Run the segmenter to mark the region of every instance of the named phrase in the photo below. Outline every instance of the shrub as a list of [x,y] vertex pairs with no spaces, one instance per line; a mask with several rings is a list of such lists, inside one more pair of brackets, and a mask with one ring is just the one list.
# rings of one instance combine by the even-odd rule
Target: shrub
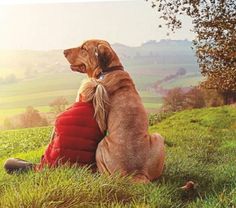
[[58,97],[49,104],[52,110],[52,112],[55,112],[53,113],[58,114],[64,111],[65,111],[66,107],[67,104],[68,106],[68,102],[65,97]]
[[185,94],[186,109],[202,108],[206,106],[206,104],[204,96],[204,92],[200,89],[196,87],[193,88]]
[[20,117],[21,125],[23,128],[28,127],[44,126],[48,125],[47,119],[42,117],[39,112],[39,111],[35,109],[31,106],[29,106],[28,108],[27,106],[25,113],[21,114]]
[[48,120],[40,114],[38,110],[34,109],[32,106],[28,106],[30,107],[27,107],[25,112],[21,114],[8,118],[7,117],[4,121],[4,129],[9,129],[26,128],[33,127],[48,126],[49,124]]
[[184,89],[178,88],[174,88],[168,91],[165,97],[163,97],[164,102],[161,110],[167,112],[175,112],[187,109],[191,109],[207,107],[215,107],[224,105],[224,101],[223,97],[220,93],[215,90],[212,90],[202,89],[198,87],[194,87],[192,88],[184,91]]
[[186,97],[184,91],[180,88],[173,88],[167,92],[166,96],[163,97],[163,105],[162,110],[165,111],[170,112],[174,112],[179,111],[185,109],[185,105],[186,105],[185,101]]
[[160,111],[157,113],[153,114],[149,114],[149,125],[152,126],[160,122],[168,117],[169,117],[174,114],[173,113],[173,112],[164,111]]
[[207,107],[215,107],[224,105],[224,99],[222,95],[223,94],[221,94],[215,90],[206,89],[202,89],[202,91],[204,95],[204,97],[206,104]]

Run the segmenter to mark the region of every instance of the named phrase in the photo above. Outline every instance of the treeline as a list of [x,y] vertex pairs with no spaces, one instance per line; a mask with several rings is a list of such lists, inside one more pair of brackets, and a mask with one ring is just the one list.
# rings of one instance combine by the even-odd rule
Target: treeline
[[163,105],[161,109],[162,111],[169,112],[174,112],[183,110],[187,109],[191,109],[209,107],[215,107],[224,105],[224,99],[222,95],[220,94],[215,90],[208,90],[197,87],[194,87],[189,90],[185,90],[181,88],[174,88],[168,91],[166,95],[163,98]]
[[186,75],[186,69],[184,68],[180,68],[175,72],[177,73],[171,74],[170,74],[166,76],[162,79],[155,82],[152,86],[156,92],[161,94],[164,95],[168,92],[168,90],[162,87],[162,84],[166,82],[168,82],[172,80],[174,80],[182,76]]
[[25,111],[24,113],[8,118],[7,117],[4,121],[4,129],[10,129],[23,128],[27,128],[39,126],[46,126],[49,124],[47,118],[42,116],[39,112],[39,111],[35,109],[31,106],[28,106]]
[[[188,109],[202,108],[207,107],[214,107],[224,105],[224,97],[219,93],[215,90],[208,90],[198,87],[194,87],[189,89],[183,88],[174,88],[168,91],[163,97],[163,102],[162,106],[156,114],[149,114],[149,124],[153,125],[157,123],[176,112]],[[68,101],[63,97],[58,97],[49,104],[51,109],[49,113],[41,113],[36,109],[31,106],[27,107],[24,113],[5,119],[3,128],[8,129],[27,128],[43,126],[52,125],[57,115],[65,110],[68,105]]]
[[174,88],[170,90],[168,90],[166,94],[163,98],[163,104],[158,113],[152,114],[149,115],[149,124],[152,125],[156,124],[164,119],[168,117],[176,112],[189,109],[192,109],[208,107],[215,107],[224,105],[224,96],[215,90],[209,90],[198,87],[194,87],[192,88],[187,90],[182,88]]

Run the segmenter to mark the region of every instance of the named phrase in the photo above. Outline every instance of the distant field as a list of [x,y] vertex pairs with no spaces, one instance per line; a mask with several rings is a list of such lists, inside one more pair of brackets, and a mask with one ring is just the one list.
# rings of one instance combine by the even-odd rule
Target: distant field
[[[5,118],[14,116],[15,115],[21,114],[21,113],[25,112],[26,108],[10,108],[8,109],[0,109],[0,127],[3,123]],[[33,108],[37,109],[40,112],[46,113],[50,112],[50,107],[48,106],[37,106]]]
[[[130,62],[128,67],[127,65],[128,70],[132,73],[138,70],[139,70],[139,73],[148,74],[150,73],[146,73],[152,70],[152,75],[153,73],[153,72],[157,71],[157,70],[161,72],[160,75],[160,77],[166,76],[174,71],[179,68],[184,68],[188,71],[197,71],[198,69],[197,65],[194,63],[182,63],[180,64],[170,63],[169,64],[167,59],[166,62],[168,63],[163,64],[153,63],[149,63],[141,64],[136,61],[138,60],[133,61],[135,62]],[[143,65],[143,68],[142,66]]]
[[[86,78],[85,74],[76,73],[71,71],[68,63],[63,54],[63,50],[41,51],[21,50],[23,51],[13,50],[0,50],[0,126],[5,117],[16,115],[23,112],[27,106],[32,106],[42,112],[48,112],[50,103],[57,97],[62,96],[66,98],[69,103],[73,103],[82,79]],[[158,42],[152,41],[137,47],[129,47],[122,44],[114,44],[114,49],[120,58],[125,70],[129,72],[142,98],[145,108],[150,112],[155,112],[160,108],[162,101],[160,94],[152,92],[153,84],[162,79],[177,72],[181,68],[186,70],[186,73],[198,73],[198,65],[194,56],[194,52],[191,48],[192,43],[188,41],[180,41],[165,40]],[[164,88],[169,88],[177,86],[189,86],[198,81],[199,79],[187,76],[170,82],[163,83]],[[11,84],[16,78],[17,82]]]
[[[32,106],[37,109],[41,112],[50,112],[49,104],[57,97],[62,96],[66,98],[69,103],[73,103],[76,97],[78,89],[82,80],[87,76],[77,73],[70,73],[45,74],[43,75],[37,76],[37,78],[25,80],[16,83],[4,85],[1,85],[0,92],[0,125],[2,124],[4,119],[11,116],[24,112],[27,106]],[[145,91],[145,88],[153,82],[155,82],[157,78],[153,76],[144,75],[144,76],[131,75],[133,78],[136,85],[137,89],[141,89],[140,94],[143,100],[145,108],[157,110],[160,106],[162,101],[159,95],[152,92]]]
[[[40,75],[33,79],[24,80],[13,84],[1,85],[0,92],[0,125],[2,124],[4,119],[11,116],[24,112],[27,106],[33,106],[41,112],[50,112],[49,104],[57,97],[62,96],[66,98],[69,103],[73,103],[77,94],[77,92],[81,82],[87,76],[77,73],[70,72],[64,73],[48,74],[44,74]],[[154,83],[161,78],[157,76],[145,75],[141,75],[131,74],[134,81],[142,99],[145,107],[149,111],[154,112],[159,109],[162,103],[162,95],[146,90],[151,88],[153,83]],[[169,89],[173,87],[184,87],[194,85],[198,83],[201,78],[199,75],[188,74],[190,75],[182,77],[176,79],[162,84],[163,88]]]
[[177,79],[172,80],[168,82],[163,83],[161,86],[167,89],[169,89],[177,87],[187,87],[194,86],[198,85],[201,80],[202,80],[202,76],[197,74],[192,74],[185,76],[177,78]]
[[73,102],[76,96],[80,83],[83,78],[80,74],[66,73],[56,74],[56,75],[52,74],[41,76],[35,79],[27,80],[12,84],[4,85],[1,86],[0,93],[1,100],[0,101],[0,109],[19,108],[23,108],[30,105],[33,106],[44,106],[49,105],[49,103],[57,97],[62,96],[66,97],[69,102]]
[[36,93],[48,92],[56,90],[77,89],[79,88],[80,83],[82,79],[86,77],[78,73],[59,73],[55,74],[44,74],[31,79],[25,80],[11,84],[5,85],[1,85],[0,94],[1,97],[6,97],[10,96],[23,95],[29,94]]
[[13,74],[17,77],[20,78],[24,77],[24,71],[19,68],[14,69],[12,68],[7,68],[9,67],[5,68],[1,67],[0,70],[2,79],[3,78],[4,78],[9,75],[12,74]]
[[144,103],[144,107],[148,110],[152,110],[159,111],[157,110],[161,107],[162,103]]

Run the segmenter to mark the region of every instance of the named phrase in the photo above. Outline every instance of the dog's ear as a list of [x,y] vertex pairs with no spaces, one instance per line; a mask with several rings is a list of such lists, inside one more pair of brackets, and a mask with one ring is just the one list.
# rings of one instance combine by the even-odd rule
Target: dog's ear
[[100,43],[97,48],[98,51],[97,52],[98,59],[100,63],[100,65],[102,68],[103,69],[107,68],[111,62],[113,57],[113,53],[114,54],[112,50],[109,45],[108,45],[101,43]]

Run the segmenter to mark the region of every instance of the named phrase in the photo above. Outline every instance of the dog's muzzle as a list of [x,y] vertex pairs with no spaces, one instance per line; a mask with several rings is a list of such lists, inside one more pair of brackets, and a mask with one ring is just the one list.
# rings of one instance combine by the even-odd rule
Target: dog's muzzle
[[74,71],[82,73],[86,73],[86,66],[83,64],[79,65],[72,65],[69,67],[73,70],[71,71]]

